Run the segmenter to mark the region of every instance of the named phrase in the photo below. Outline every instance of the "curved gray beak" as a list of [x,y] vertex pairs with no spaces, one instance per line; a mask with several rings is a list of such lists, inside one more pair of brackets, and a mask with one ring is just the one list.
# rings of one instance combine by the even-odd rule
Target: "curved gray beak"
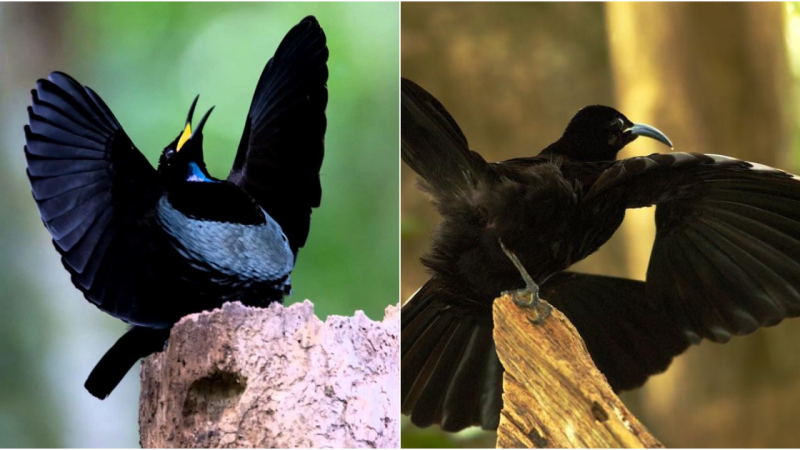
[[656,128],[649,125],[644,124],[634,123],[633,126],[623,131],[628,132],[636,136],[642,136],[651,138],[656,140],[672,148],[673,144],[666,135]]

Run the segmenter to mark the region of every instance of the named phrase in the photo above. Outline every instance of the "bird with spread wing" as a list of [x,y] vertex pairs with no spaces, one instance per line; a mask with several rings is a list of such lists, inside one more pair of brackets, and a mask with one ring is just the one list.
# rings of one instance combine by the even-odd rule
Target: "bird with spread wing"
[[[704,339],[721,343],[800,314],[800,179],[784,171],[719,155],[678,152],[617,160],[617,152],[642,135],[673,147],[666,135],[651,126],[633,123],[613,108],[596,105],[581,109],[568,124],[561,138],[535,156],[490,163],[469,147],[467,139],[445,108],[429,93],[410,80],[402,80],[401,159],[420,176],[421,187],[431,195],[442,218],[423,263],[433,275],[403,307],[401,315],[401,409],[418,426],[438,425],[452,432],[472,425],[497,429],[502,405],[502,368],[493,343],[492,299],[510,290],[519,304],[536,309],[543,321],[549,312],[539,295],[561,311],[573,322],[598,368],[617,392],[638,387],[654,374],[667,370],[672,358]],[[621,225],[626,209],[656,206],[656,237],[645,281],[577,273],[567,270],[602,246]]]
[[132,142],[105,102],[92,89],[57,71],[36,83],[25,131],[28,174],[36,204],[74,285],[98,308],[132,326],[101,359],[84,385],[93,396],[105,399],[139,358],[163,349],[172,325],[185,315],[222,306],[222,302],[238,300],[255,307],[281,301],[291,290],[290,277],[299,249],[304,246],[310,230],[311,210],[319,206],[322,194],[319,173],[323,159],[327,101],[328,53],[325,34],[316,19],[309,15],[288,32],[265,67],[257,85],[232,168],[225,180],[210,176],[203,159],[203,131],[211,109],[193,126],[196,97],[179,135],[162,151],[157,168],[153,168]]

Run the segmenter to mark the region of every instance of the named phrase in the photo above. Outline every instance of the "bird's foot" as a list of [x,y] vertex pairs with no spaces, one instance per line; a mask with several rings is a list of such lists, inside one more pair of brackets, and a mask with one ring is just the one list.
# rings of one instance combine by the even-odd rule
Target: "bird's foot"
[[536,316],[529,320],[536,325],[542,324],[552,313],[552,306],[542,300],[539,296],[539,288],[535,284],[522,289],[504,292],[503,294],[511,296],[512,300],[518,307],[532,310]]
[[519,271],[521,276],[525,282],[526,287],[522,289],[511,291],[507,291],[503,293],[511,296],[515,304],[519,307],[533,310],[536,314],[535,318],[529,320],[536,325],[543,323],[551,314],[553,307],[539,298],[539,287],[532,278],[515,254],[506,248],[502,241],[499,241],[502,250]]

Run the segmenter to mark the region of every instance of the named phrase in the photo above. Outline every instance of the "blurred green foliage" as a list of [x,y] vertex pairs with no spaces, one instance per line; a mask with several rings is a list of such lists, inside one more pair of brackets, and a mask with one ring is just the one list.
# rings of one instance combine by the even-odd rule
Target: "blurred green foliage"
[[[382,319],[384,307],[397,301],[399,264],[399,153],[399,5],[394,3],[77,3],[41,6],[26,4],[0,5],[0,127],[4,167],[0,168],[2,222],[0,228],[0,282],[6,295],[0,323],[0,446],[136,446],[135,392],[126,392],[130,385],[138,386],[138,372],[129,375],[120,390],[103,403],[90,398],[81,385],[92,365],[76,365],[75,360],[96,362],[124,327],[104,317],[71,289],[29,194],[22,155],[22,132],[29,89],[51,70],[62,70],[93,89],[105,100],[132,139],[154,166],[162,149],[178,134],[193,96],[200,94],[198,111],[217,105],[205,129],[205,156],[211,174],[224,179],[232,163],[257,79],[285,33],[305,16],[315,14],[326,33],[330,50],[328,124],[326,154],[322,169],[323,201],[313,214],[311,234],[292,276],[294,295],[287,303],[311,299],[320,318],[331,314],[350,315],[359,308],[373,319]],[[70,334],[77,316],[81,322],[81,337]]]

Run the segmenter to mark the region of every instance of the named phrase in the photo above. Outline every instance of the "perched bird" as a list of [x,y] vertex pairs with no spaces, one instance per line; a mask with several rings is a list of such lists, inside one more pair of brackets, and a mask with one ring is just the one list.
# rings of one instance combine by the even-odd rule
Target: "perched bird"
[[45,225],[75,286],[97,307],[133,326],[101,359],[84,385],[93,396],[105,399],[139,358],[163,349],[171,326],[185,315],[222,306],[223,302],[237,300],[254,307],[280,301],[291,290],[290,277],[299,248],[304,246],[309,232],[311,209],[320,206],[321,192],[319,173],[323,158],[326,123],[328,52],[325,34],[314,17],[307,17],[289,31],[266,66],[258,82],[232,169],[224,181],[210,176],[203,159],[203,130],[211,110],[193,127],[192,120],[196,97],[180,134],[162,151],[156,171],[139,151],[101,98],[92,89],[57,71],[37,83],[29,110],[25,152],[32,192]]
[[[423,262],[433,275],[403,307],[401,315],[401,408],[417,426],[439,425],[450,432],[474,425],[495,430],[502,405],[502,369],[492,338],[492,301],[503,291],[521,289],[516,299],[539,309],[543,320],[548,312],[538,302],[538,292],[572,321],[584,340],[594,361],[616,392],[641,386],[651,375],[666,370],[673,357],[705,338],[719,343],[800,314],[800,179],[780,170],[723,156],[688,153],[655,154],[616,161],[617,152],[641,135],[672,145],[664,134],[649,126],[633,123],[612,107],[590,106],[577,112],[560,138],[536,156],[489,164],[471,148],[455,121],[434,97],[410,80],[402,80],[402,160],[420,176],[422,188],[432,195],[442,219]],[[655,205],[657,232],[645,282],[566,271],[601,247],[620,225],[627,209]]]

